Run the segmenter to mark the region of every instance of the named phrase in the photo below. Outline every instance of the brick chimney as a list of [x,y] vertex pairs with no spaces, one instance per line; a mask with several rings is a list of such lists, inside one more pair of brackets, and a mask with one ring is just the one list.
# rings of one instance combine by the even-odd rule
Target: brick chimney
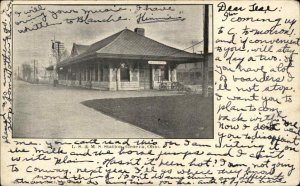
[[143,36],[145,35],[145,29],[143,28],[135,28],[134,31],[136,33]]

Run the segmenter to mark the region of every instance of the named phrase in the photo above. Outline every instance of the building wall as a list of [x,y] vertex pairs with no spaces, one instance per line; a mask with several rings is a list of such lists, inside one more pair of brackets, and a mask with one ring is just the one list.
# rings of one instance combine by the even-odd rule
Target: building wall
[[[191,63],[181,64],[176,67],[177,71],[177,81],[187,85],[191,85],[202,84],[203,68],[203,64],[202,62],[199,62],[195,63]],[[208,58],[208,80],[209,84],[212,84],[213,78],[213,60],[212,55],[209,55]]]
[[[129,80],[121,80],[121,67],[109,62],[105,63],[101,63],[96,63],[66,67],[58,71],[59,77],[59,84],[69,86],[76,86],[94,89],[105,90],[135,90],[148,89],[152,88],[155,89],[159,89],[160,82],[171,84],[171,82],[177,80],[176,73],[176,69],[170,69],[170,65],[166,65],[166,69],[168,72],[168,79],[166,80],[161,77],[162,73],[160,67],[157,65],[149,65],[146,63],[128,62],[125,67],[129,69]],[[140,78],[141,70],[146,70],[148,74],[149,82],[149,86],[145,87]]]

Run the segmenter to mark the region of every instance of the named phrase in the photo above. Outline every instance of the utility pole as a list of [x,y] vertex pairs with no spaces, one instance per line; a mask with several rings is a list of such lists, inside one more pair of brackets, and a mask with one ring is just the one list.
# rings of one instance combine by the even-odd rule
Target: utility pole
[[57,63],[59,63],[61,59],[61,54],[60,45],[60,41],[57,41]]
[[34,80],[33,80],[35,83],[36,79],[36,73],[35,68],[36,70],[35,63],[35,59],[33,60],[34,64],[34,70],[33,68],[34,76]]
[[204,46],[203,57],[204,55],[203,70],[202,89],[202,93],[203,97],[208,97],[208,47],[209,37],[208,39],[209,31],[209,5],[203,5],[205,6],[204,9],[204,28],[203,32]]
[[54,35],[54,40],[52,40],[52,53],[54,57],[55,55],[56,61],[55,65],[54,63],[53,66],[53,73],[54,85],[55,87],[58,83],[58,76],[57,69],[58,71],[57,66],[58,64],[61,60],[62,55],[61,55],[64,49],[64,44],[62,42],[58,41],[55,40],[55,36]]
[[195,53],[194,50],[194,41],[192,41],[192,49],[193,53]]
[[39,77],[38,73],[39,75],[38,64],[38,59],[36,62],[36,74],[37,78],[36,79],[36,83],[39,83]]

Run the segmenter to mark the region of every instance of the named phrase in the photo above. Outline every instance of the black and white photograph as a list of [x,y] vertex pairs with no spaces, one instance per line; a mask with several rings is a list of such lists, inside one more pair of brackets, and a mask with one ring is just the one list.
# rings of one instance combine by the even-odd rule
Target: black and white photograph
[[13,25],[12,40],[14,68],[13,95],[14,99],[13,106],[14,111],[13,120],[13,138],[38,138],[42,139],[61,138],[131,138],[210,139],[214,138],[213,103],[213,70],[212,5],[154,5],[138,4],[124,5],[120,4],[86,5],[56,5],[46,4],[40,5],[13,5],[13,13],[12,17]]
[[299,23],[300,13],[299,3],[295,1],[239,1],[111,1],[99,0],[95,1],[45,0],[30,1],[26,0],[5,0],[0,2],[1,32],[1,73],[0,83],[1,101],[0,114],[1,152],[0,185],[154,185],[242,185],[299,185],[300,145],[300,108]]

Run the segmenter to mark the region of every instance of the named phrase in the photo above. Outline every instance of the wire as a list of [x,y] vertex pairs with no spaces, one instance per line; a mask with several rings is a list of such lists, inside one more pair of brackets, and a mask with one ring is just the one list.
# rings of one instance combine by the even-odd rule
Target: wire
[[182,50],[184,51],[193,47],[203,42],[204,41],[199,41],[201,42],[198,42],[195,44],[185,49]]
[[176,54],[191,48],[203,42],[204,41],[200,41],[182,50],[178,49],[179,51],[174,53],[164,57],[168,57]]

